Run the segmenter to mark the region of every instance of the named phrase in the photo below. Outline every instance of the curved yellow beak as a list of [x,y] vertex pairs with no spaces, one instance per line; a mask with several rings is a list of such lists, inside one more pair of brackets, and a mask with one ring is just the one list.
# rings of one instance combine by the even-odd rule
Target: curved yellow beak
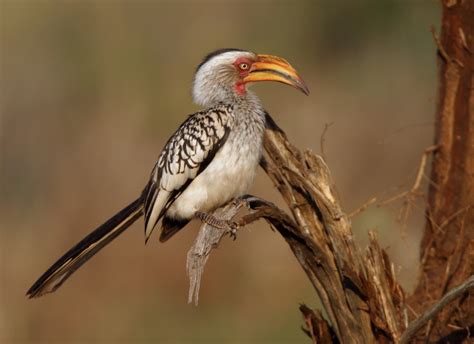
[[243,78],[244,83],[247,83],[261,81],[274,81],[283,83],[294,87],[306,94],[309,95],[309,89],[293,67],[284,59],[280,57],[269,55],[259,54],[257,61],[253,63],[247,76]]

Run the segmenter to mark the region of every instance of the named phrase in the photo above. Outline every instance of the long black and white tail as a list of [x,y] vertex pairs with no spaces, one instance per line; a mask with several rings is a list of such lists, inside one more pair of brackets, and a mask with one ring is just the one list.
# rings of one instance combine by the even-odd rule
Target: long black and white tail
[[53,292],[57,289],[79,268],[88,260],[127,229],[132,224],[143,215],[143,206],[142,199],[138,198],[88,235],[68,251],[41,276],[26,293],[29,298],[39,297],[45,294]]

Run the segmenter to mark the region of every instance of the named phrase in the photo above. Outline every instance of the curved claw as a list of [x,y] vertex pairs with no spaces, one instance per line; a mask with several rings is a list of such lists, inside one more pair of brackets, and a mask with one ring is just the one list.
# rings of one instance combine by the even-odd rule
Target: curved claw
[[228,232],[231,239],[234,241],[237,239],[237,233],[238,227],[239,227],[237,223],[232,221],[230,221],[228,222],[229,228],[230,228]]

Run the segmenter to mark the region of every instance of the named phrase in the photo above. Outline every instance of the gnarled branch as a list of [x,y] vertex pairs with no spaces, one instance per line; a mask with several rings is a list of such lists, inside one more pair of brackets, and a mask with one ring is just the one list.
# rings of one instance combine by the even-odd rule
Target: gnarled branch
[[[377,343],[382,342],[407,343],[426,322],[433,317],[447,304],[474,283],[472,279],[465,285],[449,293],[431,310],[409,325],[404,292],[396,280],[395,270],[386,253],[378,244],[375,233],[370,233],[370,243],[365,253],[359,250],[354,243],[350,221],[341,208],[332,184],[329,170],[322,157],[307,151],[303,153],[290,144],[282,130],[268,116],[265,143],[266,156],[261,165],[280,192],[290,209],[290,215],[272,203],[254,196],[247,195],[217,210],[214,215],[222,219],[235,222],[239,228],[263,218],[285,239],[319,296],[328,317],[328,321],[323,318],[320,311],[301,306],[306,325],[305,331],[315,343]],[[216,228],[206,224],[202,226],[194,245],[188,254],[188,272],[191,282],[189,301],[197,302],[200,278],[210,252],[232,228]],[[237,214],[244,207],[249,211],[238,219]]]

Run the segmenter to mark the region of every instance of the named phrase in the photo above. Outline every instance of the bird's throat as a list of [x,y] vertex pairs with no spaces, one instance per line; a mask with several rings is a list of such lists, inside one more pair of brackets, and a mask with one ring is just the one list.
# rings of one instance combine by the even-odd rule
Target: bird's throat
[[237,82],[235,86],[235,90],[238,95],[240,96],[244,96],[246,93],[246,87],[245,83],[241,82]]

